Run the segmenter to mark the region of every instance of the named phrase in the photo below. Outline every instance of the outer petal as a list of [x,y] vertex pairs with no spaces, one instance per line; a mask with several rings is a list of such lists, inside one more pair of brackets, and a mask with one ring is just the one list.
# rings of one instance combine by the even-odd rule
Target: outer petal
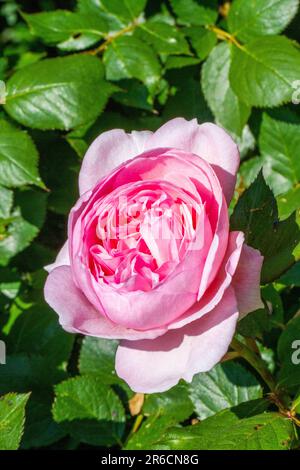
[[209,250],[203,272],[199,288],[198,297],[199,301],[215,278],[219,270],[226,252],[228,242],[229,234],[229,227],[228,210],[224,196],[222,195],[223,200],[220,202],[218,218],[217,222],[214,236],[211,244]]
[[151,339],[163,334],[167,330],[159,329],[145,332],[141,332],[124,328],[109,321],[94,308],[79,289],[75,285],[72,278],[70,267],[62,266],[53,270],[48,277],[45,286],[45,298],[48,304],[58,313],[61,325],[67,331],[73,333],[81,333],[87,335],[98,337],[116,339],[129,339],[134,340],[147,338]]
[[81,195],[93,187],[102,178],[108,174],[121,164],[143,152],[146,140],[153,134],[147,131],[139,132],[135,132],[128,134],[122,130],[116,129],[101,134],[90,146],[84,158],[79,177],[79,187]]
[[170,330],[184,327],[186,325],[199,319],[213,310],[223,298],[225,292],[232,283],[233,281],[233,277],[236,273],[241,254],[244,241],[244,233],[237,231],[233,232],[230,232],[227,250],[223,261],[216,278],[201,300],[195,303],[183,316],[171,323],[168,327]]
[[69,245],[68,240],[67,240],[59,252],[56,259],[54,263],[51,264],[44,267],[45,270],[49,273],[54,269],[58,267],[63,265],[68,266],[70,265],[69,249]]
[[198,155],[208,161],[212,166],[219,179],[228,204],[231,200],[234,191],[236,180],[236,175],[239,165],[240,160],[238,148],[230,136],[220,127],[211,123],[207,123],[199,125],[196,119],[188,121],[182,118],[175,118],[164,125],[159,129],[147,140],[146,145],[147,149],[159,147],[175,147]]
[[116,360],[116,370],[118,375],[125,380],[134,391],[145,393],[163,392],[176,384],[182,378],[190,382],[196,373],[210,370],[226,353],[234,333],[238,316],[236,300],[233,289],[229,288],[226,292],[220,304],[208,315],[196,322],[190,324],[180,330],[173,330],[154,340],[132,341],[122,341],[117,351]]
[[240,317],[241,319],[248,313],[263,307],[264,306],[261,299],[260,290],[260,280],[263,257],[258,250],[248,246],[245,244],[243,247],[239,263],[233,279],[232,286],[234,287],[239,309]]

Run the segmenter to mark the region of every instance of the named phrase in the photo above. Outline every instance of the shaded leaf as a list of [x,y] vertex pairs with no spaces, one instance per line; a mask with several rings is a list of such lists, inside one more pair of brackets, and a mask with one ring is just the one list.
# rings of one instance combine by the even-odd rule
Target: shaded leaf
[[296,317],[289,322],[286,328],[282,333],[279,339],[277,347],[278,355],[281,362],[281,366],[278,377],[278,385],[283,388],[294,391],[299,388],[300,384],[300,317]]
[[109,388],[102,383],[101,377],[91,376],[84,376],[82,377],[76,377],[63,382],[55,387],[56,398],[53,407],[53,415],[56,422],[62,423],[72,436],[81,441],[94,445],[104,445],[108,446],[120,441],[124,430],[125,417],[123,407],[117,395]]
[[278,221],[278,213],[276,201],[272,192],[265,182],[261,172],[256,179],[248,189],[243,193],[235,207],[234,211],[231,217],[231,230],[242,230],[245,234],[245,241],[251,246],[258,249],[264,257],[264,262],[262,272],[262,283],[266,283],[276,279],[287,269],[294,263],[293,251],[299,242],[300,238],[300,231],[293,214],[287,219],[283,221]]
[[[27,190],[25,190],[17,194],[15,207],[6,223],[6,229],[4,233],[0,238],[0,266],[6,266],[11,258],[28,246],[37,235],[45,219],[46,207],[46,194]],[[34,211],[32,211],[32,206],[36,207]]]

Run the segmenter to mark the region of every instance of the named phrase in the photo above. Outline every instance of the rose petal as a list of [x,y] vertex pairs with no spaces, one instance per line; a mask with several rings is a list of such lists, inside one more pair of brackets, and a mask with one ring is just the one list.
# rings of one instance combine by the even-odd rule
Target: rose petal
[[59,252],[54,263],[51,264],[44,267],[45,270],[49,273],[54,269],[60,266],[64,265],[69,266],[70,264],[69,251],[69,247],[68,240],[67,240]]
[[196,119],[189,121],[182,118],[175,118],[165,124],[152,135],[146,142],[146,149],[161,147],[175,147],[198,155],[208,161],[212,166],[219,179],[228,204],[229,204],[232,198],[236,181],[236,176],[240,160],[238,148],[230,136],[220,127],[211,123],[207,123],[199,125]]
[[177,384],[181,377],[190,383],[194,374],[210,370],[224,355],[227,351],[234,333],[238,316],[236,300],[233,289],[229,288],[219,304],[210,314],[195,322],[179,330],[173,330],[154,340],[132,341],[122,341],[117,351],[116,360],[116,370],[118,375],[128,383],[132,390],[136,392],[149,393],[162,392]]
[[143,152],[146,140],[153,134],[147,131],[139,132],[135,132],[128,134],[119,129],[115,129],[103,133],[92,143],[84,157],[79,177],[79,183],[80,195],[94,187],[99,180],[108,174],[121,164]]
[[248,313],[264,307],[260,293],[260,279],[263,257],[259,251],[245,244],[244,244],[238,266],[232,281],[232,286],[234,287],[239,309],[240,317],[241,319]]
[[109,321],[94,308],[79,289],[75,285],[73,281],[70,267],[62,266],[53,270],[49,275],[46,282],[44,292],[47,303],[58,313],[60,323],[65,330],[71,333],[80,333],[96,337],[116,339],[135,339],[154,338],[165,333],[166,329],[158,329],[146,332],[142,332],[124,328]]
[[168,326],[169,330],[181,328],[186,325],[199,319],[213,310],[219,303],[222,300],[224,293],[233,281],[233,277],[236,272],[240,258],[244,241],[244,233],[236,231],[234,232],[230,232],[227,250],[221,266],[216,277],[214,282],[204,295],[201,300],[196,303],[179,319]]
[[224,258],[226,251],[228,243],[229,231],[229,226],[228,211],[226,203],[224,197],[221,196],[221,200],[219,204],[219,210],[217,222],[215,231],[213,239],[209,249],[200,284],[197,300],[200,300],[206,291],[214,280],[220,268]]

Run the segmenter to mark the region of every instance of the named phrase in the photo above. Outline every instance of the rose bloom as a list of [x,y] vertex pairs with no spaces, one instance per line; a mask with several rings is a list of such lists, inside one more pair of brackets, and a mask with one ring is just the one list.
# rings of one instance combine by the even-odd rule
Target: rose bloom
[[85,155],[79,177],[80,198],[69,214],[68,239],[54,263],[47,267],[49,273],[45,287],[45,299],[58,314],[62,326],[67,332],[120,340],[116,355],[116,372],[134,391],[148,393],[165,391],[176,384],[181,378],[191,382],[194,374],[210,370],[225,354],[233,337],[238,319],[249,312],[262,307],[259,288],[262,257],[259,252],[244,243],[244,233],[237,231],[229,232],[228,206],[233,195],[239,163],[238,147],[224,130],[210,123],[199,125],[196,120],[188,121],[178,118],[168,122],[154,133],[146,131],[128,134],[121,130],[104,131],[93,143]]

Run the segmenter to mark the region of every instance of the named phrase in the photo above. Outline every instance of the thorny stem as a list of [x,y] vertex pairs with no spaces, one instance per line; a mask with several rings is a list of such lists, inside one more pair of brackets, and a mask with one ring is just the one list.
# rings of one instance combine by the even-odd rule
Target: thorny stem
[[235,359],[240,357],[240,354],[238,352],[234,351],[229,351],[231,352],[226,353],[221,360],[221,362],[226,362],[226,361]]
[[[119,37],[127,33],[134,31],[136,27],[141,23],[140,19],[137,19],[131,23],[131,24],[124,28],[114,34],[111,34],[106,37],[103,43],[102,43],[96,48],[86,52],[88,54],[93,55],[97,55],[103,53],[110,44]],[[208,29],[216,34],[217,38],[221,40],[225,40],[230,43],[234,44],[237,48],[243,48],[243,47],[234,36],[227,32],[221,29],[214,25],[208,25],[207,28]]]
[[133,31],[137,26],[139,24],[137,20],[128,26],[117,32],[106,37],[105,41],[96,48],[87,52],[88,54],[92,55],[96,55],[100,54],[105,51],[108,46],[116,39],[121,36],[125,34]]
[[243,48],[243,47],[234,36],[227,32],[221,29],[214,25],[211,25],[207,26],[207,29],[215,33],[218,39],[227,41],[228,42],[233,44],[237,47],[241,49]]
[[280,413],[289,419],[293,421],[296,425],[300,427],[300,421],[298,417],[297,419],[296,413],[293,409],[289,409],[290,405],[290,397],[284,393],[284,391],[277,389],[275,380],[272,375],[268,370],[265,365],[262,359],[251,349],[246,345],[234,338],[231,343],[231,348],[238,352],[240,357],[246,360],[258,373],[267,385],[269,388],[271,393],[268,394],[268,399],[278,407]]
[[249,347],[245,345],[235,338],[231,341],[231,347],[244,359],[255,369],[267,385],[271,392],[275,392],[276,388],[276,384],[274,379],[272,375],[268,370],[265,365],[262,359],[255,354]]

